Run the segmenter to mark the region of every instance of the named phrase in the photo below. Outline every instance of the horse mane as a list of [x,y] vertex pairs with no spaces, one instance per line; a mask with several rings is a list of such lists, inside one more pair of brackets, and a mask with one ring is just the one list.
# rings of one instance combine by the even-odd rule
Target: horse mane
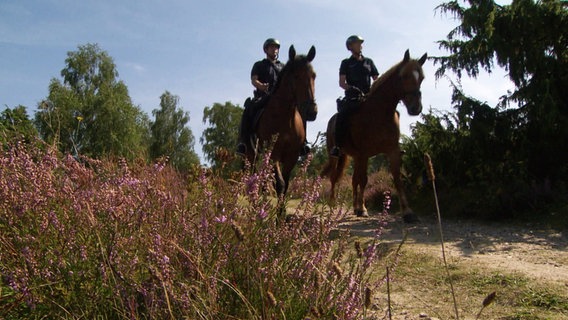
[[404,61],[400,61],[400,62],[396,64],[389,69],[381,75],[379,77],[376,81],[373,82],[369,91],[368,95],[370,95],[377,91],[379,87],[383,84],[396,72],[398,72]]

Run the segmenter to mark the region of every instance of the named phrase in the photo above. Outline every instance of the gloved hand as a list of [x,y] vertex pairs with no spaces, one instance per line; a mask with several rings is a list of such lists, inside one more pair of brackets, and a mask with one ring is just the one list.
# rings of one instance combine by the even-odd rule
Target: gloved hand
[[352,86],[347,89],[346,92],[346,96],[349,97],[359,97],[364,95],[364,94],[358,87]]

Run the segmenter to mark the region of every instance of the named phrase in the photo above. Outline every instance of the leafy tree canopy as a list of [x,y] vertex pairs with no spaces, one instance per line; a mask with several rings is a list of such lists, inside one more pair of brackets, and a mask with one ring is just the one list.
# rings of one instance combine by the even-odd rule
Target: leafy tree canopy
[[568,160],[568,97],[568,32],[568,7],[565,1],[551,0],[536,1],[528,0],[513,0],[510,5],[499,5],[490,0],[466,0],[445,2],[436,9],[455,18],[461,23],[447,35],[447,39],[438,42],[440,47],[448,51],[450,55],[432,58],[438,66],[436,74],[438,78],[452,72],[460,79],[464,76],[477,77],[483,69],[490,73],[498,66],[504,68],[516,88],[511,92],[504,93],[499,104],[493,107],[465,94],[459,85],[454,85],[452,100],[456,113],[435,114],[431,112],[422,116],[424,123],[417,123],[413,130],[413,139],[405,140],[405,165],[413,181],[420,181],[420,172],[423,167],[422,154],[429,151],[437,170],[440,186],[451,192],[463,207],[457,210],[471,216],[476,209],[478,215],[509,216],[517,211],[532,210],[549,202],[553,196],[561,207],[567,202],[565,194],[568,169],[565,164]]
[[469,7],[460,6],[460,1],[450,1],[437,7],[442,13],[451,14],[462,23],[449,33],[446,40],[438,41],[440,47],[449,51],[451,55],[434,58],[435,63],[440,65],[436,73],[437,78],[449,71],[455,72],[460,78],[464,70],[468,76],[477,77],[481,68],[491,73],[496,63],[507,71],[510,79],[518,88],[511,97],[522,104],[527,103],[534,99],[535,94],[542,96],[547,94],[558,98],[557,103],[565,108],[568,101],[565,88],[568,81],[568,75],[565,71],[568,65],[568,2],[556,0],[535,1],[531,0],[513,0],[511,5],[501,6],[490,0],[468,0]]
[[236,146],[239,133],[239,127],[243,110],[240,106],[231,103],[227,101],[225,104],[218,103],[214,103],[211,107],[207,106],[203,109],[203,123],[208,126],[203,131],[199,140],[203,148],[203,153],[206,159],[211,165],[213,169],[223,170],[225,176],[229,173],[240,168],[238,161],[235,161],[234,152]]
[[146,154],[149,138],[148,117],[136,106],[132,104],[126,85],[117,79],[118,73],[112,58],[96,44],[86,44],[78,47],[77,51],[68,52],[66,66],[61,72],[63,82],[57,79],[52,79],[49,86],[49,94],[46,100],[39,104],[35,119],[36,125],[41,135],[47,142],[56,142],[62,151],[76,154],[81,153],[92,157],[111,156],[125,157],[129,160]]
[[180,171],[188,171],[193,165],[199,165],[199,159],[194,150],[194,137],[192,131],[187,125],[190,120],[189,112],[184,112],[179,105],[179,97],[167,91],[160,96],[160,108],[152,110],[155,120],[151,125],[152,141],[150,148],[150,155],[153,160],[164,156],[168,157],[171,164]]
[[230,153],[235,149],[238,137],[238,132],[243,109],[237,105],[234,105],[230,102],[225,102],[225,104],[215,103],[210,107],[205,107],[203,113],[203,123],[208,126],[203,132],[200,141],[203,146],[203,150],[206,160],[210,162],[214,168],[221,168],[224,160],[216,155],[226,154],[228,149]]
[[32,121],[29,118],[25,106],[20,105],[12,109],[7,107],[0,115],[0,143],[4,143],[16,140],[23,140],[28,142],[37,137],[38,133],[34,126]]
[[[465,0],[469,7],[461,6],[459,1],[451,1],[438,6],[439,11],[451,14],[460,20],[461,24],[449,33],[446,40],[439,41],[440,47],[449,51],[451,55],[434,58],[435,63],[440,64],[436,74],[439,78],[448,71],[453,71],[461,78],[463,69],[469,76],[476,77],[482,68],[491,73],[495,63],[504,68],[516,87],[514,92],[504,95],[499,107],[507,107],[512,100],[518,104],[516,111],[498,115],[515,130],[513,137],[524,148],[519,150],[526,162],[531,176],[538,180],[550,179],[559,180],[557,168],[562,167],[568,158],[565,146],[568,141],[568,70],[568,7],[566,1],[552,0],[535,1],[529,0],[515,0],[509,5],[501,6],[490,0]],[[481,112],[478,107],[476,111],[460,101],[463,94],[455,93],[454,100],[459,114],[476,118],[475,112]]]

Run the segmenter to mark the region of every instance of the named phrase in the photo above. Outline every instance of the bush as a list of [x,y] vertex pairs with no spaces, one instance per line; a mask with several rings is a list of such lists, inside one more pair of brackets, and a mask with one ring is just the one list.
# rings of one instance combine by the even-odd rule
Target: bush
[[265,192],[273,182],[268,155],[255,173],[244,173],[235,180],[224,180],[203,169],[185,179],[164,163],[147,166],[58,155],[54,150],[13,145],[1,154],[0,161],[0,269],[2,280],[0,304],[0,316],[7,319],[100,317],[118,319],[188,318],[193,319],[267,319],[272,318],[303,319],[310,314],[323,318],[358,319],[364,314],[366,298],[381,284],[369,277],[372,267],[378,260],[376,239],[357,251],[348,246],[346,236],[330,237],[345,213],[340,210],[331,211],[318,201],[321,188],[319,179],[298,178],[303,190],[299,203],[286,221],[279,220],[276,202]]
[[396,194],[396,189],[393,184],[391,175],[387,168],[380,168],[379,170],[373,173],[368,176],[368,183],[365,192],[364,196],[366,205],[370,208],[378,210],[382,210],[385,198],[385,195]]

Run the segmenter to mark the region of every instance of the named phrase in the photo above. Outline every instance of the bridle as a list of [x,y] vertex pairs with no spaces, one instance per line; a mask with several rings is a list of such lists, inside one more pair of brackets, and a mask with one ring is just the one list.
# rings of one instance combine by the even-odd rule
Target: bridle
[[[295,93],[297,88],[295,79],[291,79],[289,82],[290,89],[293,94],[293,100],[291,105],[298,108],[300,110],[316,105],[314,94],[312,86],[308,85],[308,91],[309,98],[301,102],[298,101]],[[293,70],[289,70],[289,74],[292,74],[292,78],[294,78],[293,75]],[[281,100],[287,100],[281,97],[280,97]],[[295,67],[297,66],[292,66]]]
[[[405,101],[415,101],[420,102],[422,94],[420,89],[420,85],[419,83],[417,88],[413,90],[404,91],[402,96],[402,100]],[[410,106],[407,105],[407,106],[409,113],[409,114],[416,115],[420,113],[422,108],[420,103],[416,103]],[[418,83],[419,79],[419,74],[416,73],[419,71],[413,71],[415,79]],[[402,76],[401,79],[402,81]]]

